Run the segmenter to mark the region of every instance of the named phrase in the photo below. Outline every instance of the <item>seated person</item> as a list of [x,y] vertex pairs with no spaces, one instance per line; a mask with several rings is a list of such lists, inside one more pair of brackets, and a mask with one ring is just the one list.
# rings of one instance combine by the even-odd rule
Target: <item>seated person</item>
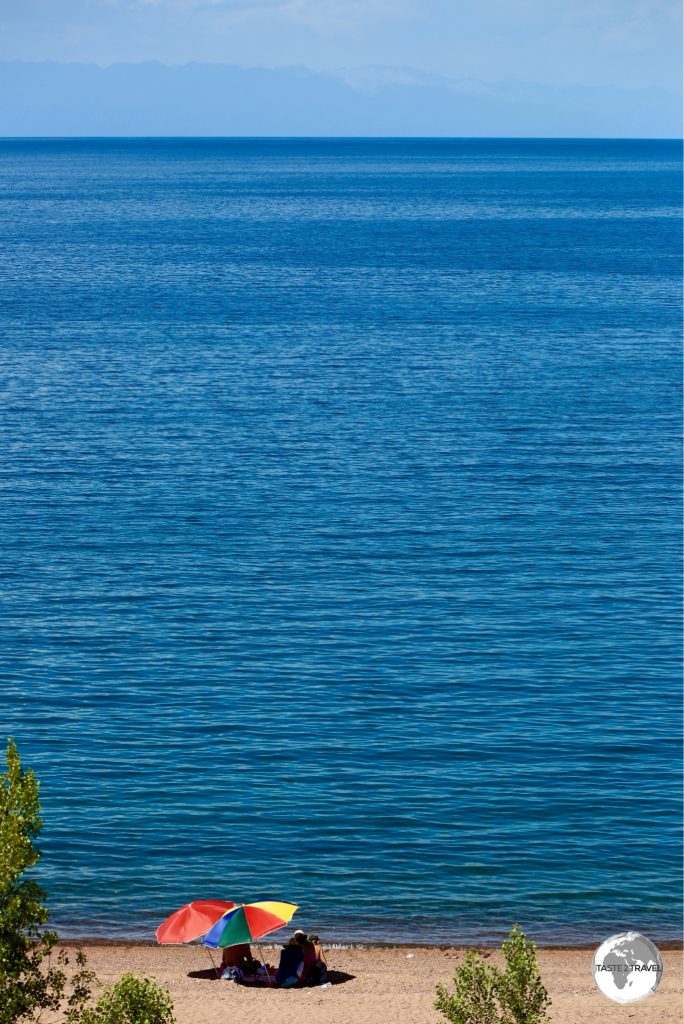
[[265,980],[269,979],[268,971],[262,971],[262,965],[252,954],[249,944],[240,944],[224,948],[220,971],[221,977],[225,980],[234,980],[248,982],[256,980],[261,980],[260,975],[265,974]]
[[222,952],[221,969],[223,970],[227,967],[239,967],[244,970],[244,964],[251,964],[254,959],[252,955],[250,945],[246,943],[225,947]]
[[302,969],[300,977],[300,982],[305,983],[317,959],[316,951],[313,943],[302,929],[298,929],[293,933],[293,938],[302,950],[303,960]]
[[280,962],[275,977],[276,986],[288,988],[298,984],[302,974],[304,959],[302,948],[294,936],[282,949],[280,957]]
[[319,937],[313,934],[308,936],[308,943],[312,946],[314,959],[306,974],[306,985],[322,985],[326,983],[328,979],[328,970],[325,955],[321,946]]

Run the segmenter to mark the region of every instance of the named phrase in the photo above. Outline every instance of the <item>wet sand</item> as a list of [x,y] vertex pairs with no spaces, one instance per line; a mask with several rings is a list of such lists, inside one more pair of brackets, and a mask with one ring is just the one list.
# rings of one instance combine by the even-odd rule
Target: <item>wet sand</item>
[[[464,949],[429,947],[361,947],[327,949],[332,983],[329,987],[280,990],[241,986],[215,979],[206,950],[201,947],[163,947],[148,945],[89,944],[83,947],[101,983],[111,984],[127,971],[153,977],[172,992],[178,1024],[345,1024],[436,1024],[439,1018],[432,1006],[437,982],[450,983],[455,965],[464,957]],[[628,1021],[637,1024],[678,1024],[682,1019],[682,949],[664,949],[665,972],[658,991],[643,1001],[626,1006],[613,1003],[596,990],[591,971],[592,949],[540,949],[539,954],[542,976],[553,1001],[549,1013],[554,1024],[609,1024]],[[270,963],[277,962],[280,946],[263,946],[263,954]],[[494,963],[501,963],[500,951],[485,951]]]

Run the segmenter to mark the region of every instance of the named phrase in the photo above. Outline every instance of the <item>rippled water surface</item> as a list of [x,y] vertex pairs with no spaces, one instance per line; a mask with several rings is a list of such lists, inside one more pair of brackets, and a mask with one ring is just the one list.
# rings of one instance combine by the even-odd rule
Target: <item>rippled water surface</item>
[[43,874],[57,925],[68,934],[145,935],[187,898],[276,896],[301,903],[300,922],[330,937],[461,941],[497,937],[518,921],[539,940],[593,941],[628,927],[658,939],[678,934],[680,858],[679,543],[679,146],[667,142],[401,141],[162,141],[0,142],[2,458],[0,481],[3,697],[1,719],[41,778],[45,815]]

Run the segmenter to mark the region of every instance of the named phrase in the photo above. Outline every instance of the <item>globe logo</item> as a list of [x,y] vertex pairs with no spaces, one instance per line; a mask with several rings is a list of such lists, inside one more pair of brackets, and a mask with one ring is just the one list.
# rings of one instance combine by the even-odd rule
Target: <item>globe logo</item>
[[638,932],[627,932],[615,935],[603,942],[596,952],[593,959],[593,974],[595,982],[602,993],[610,999],[619,1003],[631,1003],[645,998],[657,989],[663,973],[663,962],[660,952],[652,942]]

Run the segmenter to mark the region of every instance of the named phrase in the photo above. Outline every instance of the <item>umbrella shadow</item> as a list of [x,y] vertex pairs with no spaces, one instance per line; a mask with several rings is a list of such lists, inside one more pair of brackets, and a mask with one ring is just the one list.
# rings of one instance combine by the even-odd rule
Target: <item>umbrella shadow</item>
[[338,985],[346,983],[350,981],[355,980],[356,976],[347,972],[338,970],[329,970],[327,974],[327,980],[333,985]]
[[[327,981],[333,985],[339,985],[354,980],[356,976],[343,971],[335,970],[329,970],[327,976]],[[201,970],[194,970],[187,973],[188,978],[204,980],[219,980],[219,976],[214,968],[208,968]],[[250,984],[249,988],[269,988],[265,985],[257,986]],[[302,986],[308,989],[317,987],[319,986]]]
[[187,977],[196,979],[209,980],[219,980],[220,975],[215,968],[208,968],[201,970],[195,970],[187,972]]

